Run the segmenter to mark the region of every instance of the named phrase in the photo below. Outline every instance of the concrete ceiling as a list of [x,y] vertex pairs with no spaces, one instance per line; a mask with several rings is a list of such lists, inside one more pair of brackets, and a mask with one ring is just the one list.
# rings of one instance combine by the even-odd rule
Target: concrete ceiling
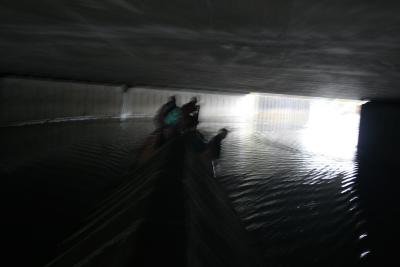
[[168,0],[1,0],[0,5],[0,73],[89,81],[161,86],[248,91],[360,99],[400,99],[400,1],[374,0]]

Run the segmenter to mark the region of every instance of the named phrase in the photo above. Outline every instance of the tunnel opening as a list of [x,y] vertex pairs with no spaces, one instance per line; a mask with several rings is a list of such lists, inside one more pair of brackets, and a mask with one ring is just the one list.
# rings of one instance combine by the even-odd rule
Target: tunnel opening
[[[128,94],[121,117],[125,119],[138,117],[147,118],[153,117],[158,106],[167,101],[168,95],[176,95],[179,106],[189,101],[191,97],[197,97],[201,106],[200,119],[203,124],[218,123],[231,123],[242,126],[243,130],[256,132],[267,137],[271,140],[283,142],[294,148],[321,155],[346,159],[354,159],[357,151],[358,136],[361,106],[367,102],[358,100],[324,98],[258,93],[251,93],[239,94],[197,91],[187,92],[168,90],[161,90],[145,91],[141,89],[133,88]],[[144,112],[137,107],[136,103],[146,103],[146,100],[151,108]],[[285,132],[285,139],[281,134]]]
[[[380,266],[395,265],[400,234],[399,180],[400,150],[400,64],[399,50],[400,0],[314,1],[251,0],[247,1],[141,0],[9,1],[0,2],[0,166],[2,205],[2,242],[6,244],[5,257],[16,266],[42,266],[67,252],[65,248],[89,229],[108,229],[104,235],[93,234],[95,242],[74,251],[69,263],[61,261],[61,266],[104,266],[123,267],[133,265],[152,265],[146,259],[165,261],[157,265],[186,266],[289,266]],[[177,95],[178,107],[197,95],[200,106],[200,123],[196,129],[200,146],[219,140],[221,157],[198,165],[202,157],[185,158],[187,137],[184,131],[177,131],[179,138],[162,152],[141,157],[143,148],[155,134],[154,115],[171,95]],[[160,235],[165,238],[155,246],[160,253],[155,253],[151,245]],[[116,206],[126,217],[107,211]],[[371,99],[368,103],[346,99]],[[114,220],[113,228],[101,227]]]

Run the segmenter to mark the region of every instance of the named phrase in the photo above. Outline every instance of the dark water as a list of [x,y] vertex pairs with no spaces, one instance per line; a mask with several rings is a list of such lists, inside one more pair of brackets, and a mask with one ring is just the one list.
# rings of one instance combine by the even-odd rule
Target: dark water
[[136,151],[152,128],[152,124],[147,122],[124,123],[114,122],[89,122],[65,123],[20,127],[2,128],[1,132],[0,169],[3,182],[1,189],[5,213],[2,219],[5,242],[7,246],[7,254],[17,267],[23,264],[31,266],[41,266],[55,256],[57,251],[56,244],[78,229],[81,220],[98,205],[100,201],[122,182],[122,177],[131,164]]
[[[223,125],[232,130],[224,142],[222,156],[216,167],[217,178],[227,193],[246,228],[256,242],[254,248],[261,256],[266,266],[328,266],[361,265],[368,260],[370,250],[356,176],[357,165],[352,158],[342,158],[314,152],[302,146],[301,131],[278,129],[267,131],[245,124],[232,123]],[[40,266],[54,256],[57,249],[55,245],[79,227],[79,222],[108,194],[120,183],[123,175],[130,165],[137,149],[153,128],[152,123],[143,121],[72,123],[6,128],[1,129],[1,172],[6,182],[1,194],[6,198],[5,226],[10,258],[24,250],[26,257],[16,261],[30,262],[32,266]],[[221,124],[203,123],[200,128],[209,136],[222,126]]]
[[367,260],[370,250],[367,242],[368,236],[357,190],[357,164],[351,159],[341,159],[313,153],[299,149],[300,140],[296,142],[296,131],[279,130],[279,138],[272,132],[273,137],[257,131],[248,131],[245,126],[237,125],[224,144],[224,151],[217,170],[219,180],[227,191],[246,228],[257,242],[265,264],[271,266],[330,266],[361,265]]

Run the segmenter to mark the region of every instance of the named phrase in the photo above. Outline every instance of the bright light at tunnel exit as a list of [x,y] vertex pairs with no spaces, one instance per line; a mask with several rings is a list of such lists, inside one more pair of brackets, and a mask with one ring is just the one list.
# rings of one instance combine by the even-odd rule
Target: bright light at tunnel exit
[[[364,101],[315,98],[310,98],[309,118],[306,124],[300,132],[300,140],[301,144],[305,150],[314,153],[327,156],[344,159],[353,159],[356,152],[358,141],[359,124],[360,116],[360,106],[366,102]],[[255,121],[253,120],[258,111],[257,103],[260,95],[256,93],[249,93],[239,98],[234,108],[233,113],[238,119],[238,121],[249,123],[246,127],[247,130],[251,130],[251,126]]]
[[306,150],[319,154],[341,158],[349,159],[354,158],[358,142],[359,122],[360,118],[359,111],[362,101],[356,101],[329,99],[320,99],[316,100],[311,100],[310,107],[309,119],[305,129],[302,133],[302,144]]
[[240,98],[239,99],[235,107],[234,108],[234,115],[238,117],[240,121],[248,121],[252,119],[255,113],[256,109],[256,95],[252,93],[249,93]]

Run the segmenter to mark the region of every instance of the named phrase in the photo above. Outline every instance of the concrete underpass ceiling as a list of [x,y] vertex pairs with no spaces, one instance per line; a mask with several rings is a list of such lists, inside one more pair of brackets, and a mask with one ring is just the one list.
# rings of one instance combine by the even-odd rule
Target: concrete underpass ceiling
[[225,90],[256,91],[274,93],[360,99],[400,99],[400,1],[376,0],[220,0],[102,0],[39,0],[1,0],[0,5],[0,74],[21,75],[100,82],[126,83],[132,85],[146,85]]

